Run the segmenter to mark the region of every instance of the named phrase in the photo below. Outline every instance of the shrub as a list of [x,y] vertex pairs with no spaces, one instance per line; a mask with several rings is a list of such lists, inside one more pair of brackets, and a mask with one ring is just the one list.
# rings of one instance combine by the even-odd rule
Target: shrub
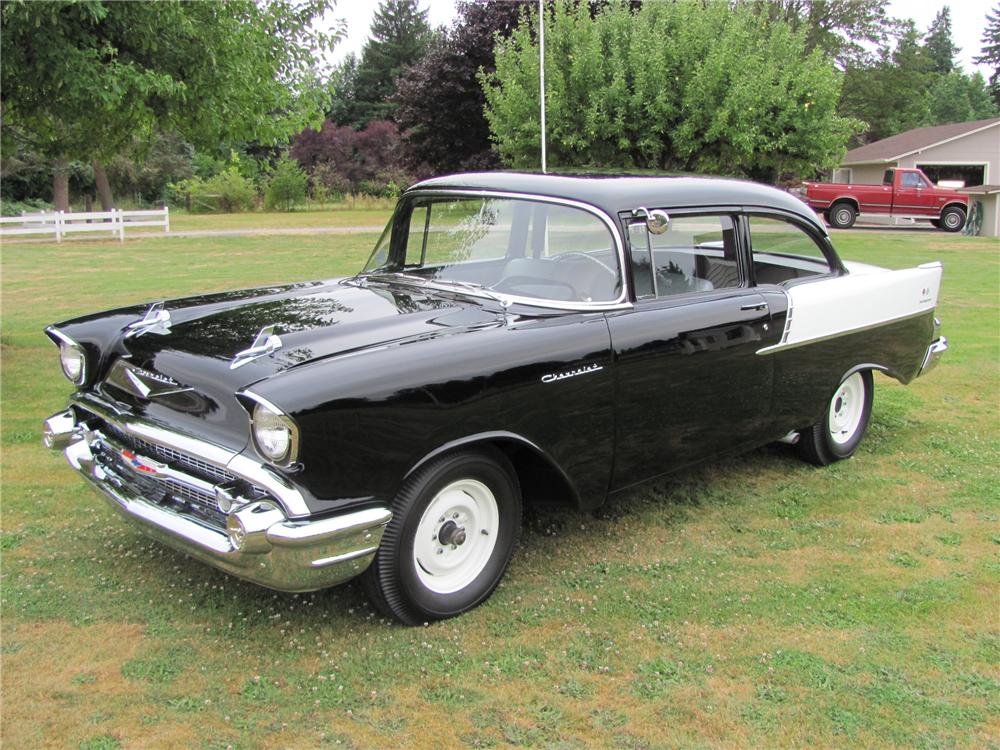
[[210,196],[213,195],[219,198],[223,210],[227,212],[244,211],[253,209],[257,194],[252,182],[241,174],[236,166],[231,166],[205,182],[205,188]]
[[206,181],[197,176],[168,185],[168,193],[173,203],[182,202],[189,211],[199,213],[221,211],[231,212],[251,210],[254,206],[257,195],[252,183],[240,174],[233,165]]
[[305,200],[307,193],[308,178],[306,174],[299,166],[297,162],[282,156],[277,164],[268,183],[265,196],[265,208],[290,211],[298,204]]

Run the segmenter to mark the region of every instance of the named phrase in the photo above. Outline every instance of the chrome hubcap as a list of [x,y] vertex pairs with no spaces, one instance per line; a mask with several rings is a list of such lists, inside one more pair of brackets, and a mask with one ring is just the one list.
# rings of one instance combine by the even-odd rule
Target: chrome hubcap
[[960,218],[957,214],[953,213],[949,213],[945,218],[945,223],[949,228],[958,226]]
[[841,384],[830,405],[828,423],[831,438],[838,444],[845,444],[853,438],[861,422],[864,407],[865,395],[864,381],[860,373],[854,373]]
[[422,584],[435,593],[444,594],[456,592],[471,584],[488,564],[494,550],[499,526],[499,509],[494,495],[486,485],[476,480],[462,479],[448,485],[435,496],[425,510],[418,525],[414,542],[413,555],[418,578]]

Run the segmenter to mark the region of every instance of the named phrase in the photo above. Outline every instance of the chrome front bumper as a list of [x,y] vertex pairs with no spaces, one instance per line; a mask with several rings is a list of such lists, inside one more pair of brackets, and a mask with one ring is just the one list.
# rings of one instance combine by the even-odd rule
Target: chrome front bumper
[[927,373],[935,368],[943,355],[948,349],[948,341],[946,337],[940,336],[929,345],[922,362],[918,377]]
[[[118,513],[154,539],[227,572],[266,587],[289,592],[310,591],[341,583],[363,572],[372,561],[391,513],[386,508],[371,508],[319,519],[290,518],[277,500],[263,493],[248,498],[227,492],[225,483],[217,485],[218,509],[213,518],[199,517],[183,511],[184,502],[167,502],[173,487],[201,498],[212,485],[205,478],[186,473],[181,466],[174,466],[123,448],[115,439],[71,410],[54,415],[45,421],[43,441],[47,448],[64,451],[67,461],[100,493]],[[161,498],[145,497],[136,487],[157,487],[165,483]],[[123,421],[110,423],[123,432],[136,425]],[[124,453],[127,461],[111,461],[106,457]],[[134,466],[135,477],[124,476],[133,469],[127,467]],[[186,448],[196,441],[185,437]],[[143,444],[151,445],[146,431]]]

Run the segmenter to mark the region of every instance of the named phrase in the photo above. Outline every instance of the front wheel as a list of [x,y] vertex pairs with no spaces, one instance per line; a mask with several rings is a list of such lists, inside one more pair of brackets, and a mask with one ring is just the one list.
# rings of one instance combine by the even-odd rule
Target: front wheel
[[841,382],[831,398],[823,418],[815,424],[801,432],[797,447],[802,458],[816,465],[823,466],[852,456],[863,438],[870,420],[873,397],[873,377],[871,371],[863,370],[851,374]]
[[362,584],[375,605],[383,613],[411,625],[456,616],[487,600],[504,574],[520,534],[521,516],[521,494],[515,473],[506,458],[498,452],[465,452],[444,456],[421,468],[408,479],[392,504],[393,517],[387,527],[373,563],[362,576]]

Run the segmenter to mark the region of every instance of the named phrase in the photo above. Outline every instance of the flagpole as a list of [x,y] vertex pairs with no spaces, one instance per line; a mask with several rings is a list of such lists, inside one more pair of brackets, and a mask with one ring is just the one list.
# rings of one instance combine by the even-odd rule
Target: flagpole
[[546,154],[546,121],[545,98],[544,49],[544,0],[539,0],[539,38],[540,60],[540,114],[541,136],[541,170],[544,175],[547,171]]

